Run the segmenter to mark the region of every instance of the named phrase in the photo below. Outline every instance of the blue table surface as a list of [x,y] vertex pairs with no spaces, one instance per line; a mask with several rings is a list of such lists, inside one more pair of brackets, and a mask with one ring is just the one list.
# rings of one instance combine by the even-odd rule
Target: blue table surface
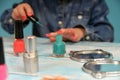
[[[37,48],[39,60],[39,72],[35,75],[33,75],[25,73],[24,68],[23,59],[21,55],[21,57],[17,57],[13,55],[13,46],[14,38],[10,37],[12,38],[3,38],[4,42],[4,49],[6,62],[8,69],[8,76],[7,80],[42,80],[43,77],[48,75],[53,76],[64,76],[68,78],[70,80],[99,80],[97,79],[93,77],[89,74],[88,74],[83,71],[82,72],[82,67],[84,63],[74,61],[69,58],[69,55],[68,55],[71,50],[89,50],[98,49],[102,49],[111,53],[112,55],[113,53],[113,59],[116,60],[120,60],[120,43],[101,42],[86,42],[72,43],[68,42],[64,44],[66,44],[66,52],[65,57],[59,58],[54,57],[50,56],[54,53],[52,53],[53,49],[53,43],[52,43],[46,38],[37,38]],[[118,77],[106,77],[100,80],[120,80],[120,76],[116,76]]]

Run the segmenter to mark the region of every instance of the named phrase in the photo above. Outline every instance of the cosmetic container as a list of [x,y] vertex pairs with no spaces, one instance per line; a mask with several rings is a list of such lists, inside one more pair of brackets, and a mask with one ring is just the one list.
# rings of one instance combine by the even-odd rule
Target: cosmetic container
[[24,64],[25,72],[28,73],[32,73],[30,74],[35,73],[37,73],[39,69],[38,60],[38,55],[36,45],[36,37],[34,36],[28,36],[27,39],[26,44],[27,42],[26,46],[26,50],[27,49],[23,56]]
[[22,55],[25,51],[25,45],[23,33],[23,22],[20,20],[16,20],[15,23],[14,28],[15,36],[14,45],[13,43],[14,51],[14,55],[18,56]]

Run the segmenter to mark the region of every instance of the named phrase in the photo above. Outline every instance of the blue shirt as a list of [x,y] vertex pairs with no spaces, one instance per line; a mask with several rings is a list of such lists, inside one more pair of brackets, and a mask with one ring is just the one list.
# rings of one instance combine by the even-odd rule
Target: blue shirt
[[[82,27],[85,28],[86,34],[83,38],[82,40],[91,41],[113,41],[114,37],[114,33],[113,28],[109,22],[107,18],[108,10],[108,8],[105,2],[105,0],[62,0],[64,1],[60,0],[23,0],[22,4],[23,3],[26,2],[32,6],[35,16],[36,16],[40,19],[38,20],[43,24],[41,27],[36,24],[33,24],[33,35],[40,37],[45,37],[46,32],[47,33],[56,31],[60,29],[61,27],[66,28]],[[5,10],[1,17],[1,20],[2,26],[5,30],[11,34],[15,33],[14,32],[14,21],[12,21],[11,15],[13,7],[12,9]],[[62,25],[58,23],[62,22]]]

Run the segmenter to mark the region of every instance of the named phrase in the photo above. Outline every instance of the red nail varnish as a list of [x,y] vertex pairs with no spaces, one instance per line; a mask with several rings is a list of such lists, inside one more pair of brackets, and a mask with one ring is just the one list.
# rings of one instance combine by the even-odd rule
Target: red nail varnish
[[46,33],[46,37],[50,37],[50,36],[49,32],[47,35]]
[[16,39],[14,42],[14,49],[15,55],[20,55],[17,53],[21,53],[25,52],[25,44],[23,39]]
[[63,33],[63,29],[61,29],[57,31],[58,34],[62,34]]
[[73,39],[77,39],[78,36],[75,34],[73,35]]
[[32,12],[28,12],[28,16],[32,16],[33,15]]
[[2,37],[0,37],[0,80],[7,80],[7,66],[6,66],[4,57],[3,44]]
[[15,38],[13,46],[14,46],[14,55],[18,55],[18,56],[25,52],[25,45],[23,37],[23,22],[20,20],[16,20],[15,23],[15,27],[14,25],[15,29]]
[[26,21],[25,20],[28,18],[26,16],[22,16],[22,20]]

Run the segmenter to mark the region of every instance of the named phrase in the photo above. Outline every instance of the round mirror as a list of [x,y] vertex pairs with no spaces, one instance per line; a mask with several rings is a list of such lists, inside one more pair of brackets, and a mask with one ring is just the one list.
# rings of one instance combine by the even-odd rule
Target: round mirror
[[85,62],[92,61],[101,60],[112,59],[112,54],[111,54],[108,52],[104,51],[100,49],[95,49],[97,50],[87,50],[75,51],[71,51],[69,54],[71,59],[76,61]]
[[106,61],[100,61],[88,62],[84,64],[82,70],[83,68],[83,72],[84,71],[91,74],[93,77],[98,78],[102,78],[108,76],[120,76],[120,61],[113,61],[110,60]]

